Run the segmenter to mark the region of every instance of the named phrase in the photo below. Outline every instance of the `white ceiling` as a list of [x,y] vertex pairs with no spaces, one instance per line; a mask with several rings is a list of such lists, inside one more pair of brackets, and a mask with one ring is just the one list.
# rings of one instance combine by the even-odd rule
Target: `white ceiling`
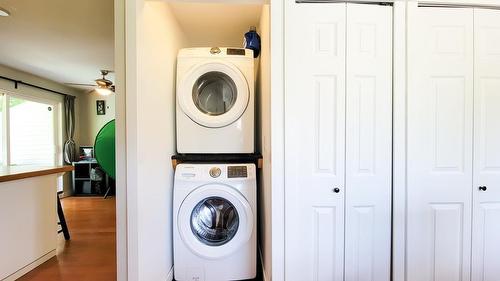
[[57,0],[0,0],[0,7],[6,9],[11,13],[11,17],[0,17],[0,64],[4,65],[62,83],[68,82],[79,83],[93,83],[94,79],[98,78],[100,69],[113,69],[114,59],[114,26],[113,0],[85,0],[79,1]]
[[248,31],[250,26],[257,26],[259,22],[262,9],[262,4],[251,4],[205,3],[171,2],[169,4],[179,23],[192,47],[211,47],[215,46],[228,47],[243,47],[243,40],[244,34]]

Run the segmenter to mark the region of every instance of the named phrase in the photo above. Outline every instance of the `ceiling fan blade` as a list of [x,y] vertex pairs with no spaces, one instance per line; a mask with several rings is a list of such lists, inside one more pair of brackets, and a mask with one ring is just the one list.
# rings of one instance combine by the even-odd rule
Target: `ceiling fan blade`
[[80,86],[92,87],[96,87],[96,85],[94,84],[90,84],[74,83],[64,83],[65,85]]

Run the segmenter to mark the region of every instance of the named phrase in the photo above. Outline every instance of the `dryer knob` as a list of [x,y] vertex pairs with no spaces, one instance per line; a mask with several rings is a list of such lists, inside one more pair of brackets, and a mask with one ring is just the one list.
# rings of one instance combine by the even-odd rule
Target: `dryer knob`
[[221,174],[221,169],[217,167],[214,167],[210,169],[209,173],[211,177],[216,178],[220,176]]
[[212,47],[214,48],[211,48],[210,53],[214,55],[217,54],[221,53],[221,52],[220,48],[216,47]]

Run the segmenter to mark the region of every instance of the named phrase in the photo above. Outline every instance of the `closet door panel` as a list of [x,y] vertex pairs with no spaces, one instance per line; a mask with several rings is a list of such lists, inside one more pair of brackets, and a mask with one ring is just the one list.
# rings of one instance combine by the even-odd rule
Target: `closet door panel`
[[408,73],[407,166],[407,269],[408,281],[470,281],[471,229],[472,141],[473,109],[473,9],[445,8],[414,8],[409,11]]
[[[474,13],[475,25],[475,83],[474,138],[474,175],[473,196],[474,200],[473,217],[473,230],[472,281],[495,281],[500,279],[500,150],[500,11],[495,10],[475,9]],[[486,190],[478,188],[485,186]]]
[[290,281],[317,280],[343,280],[344,250],[344,234],[345,132],[345,35],[346,5],[337,3],[305,4],[297,4],[292,1],[287,1],[285,19],[286,17],[285,88],[285,206],[286,211],[285,222],[286,239],[285,279]]
[[347,23],[346,124],[346,218],[345,265],[345,280],[360,281],[390,280],[391,220],[391,184],[392,154],[392,7],[388,6],[356,4],[347,4]]

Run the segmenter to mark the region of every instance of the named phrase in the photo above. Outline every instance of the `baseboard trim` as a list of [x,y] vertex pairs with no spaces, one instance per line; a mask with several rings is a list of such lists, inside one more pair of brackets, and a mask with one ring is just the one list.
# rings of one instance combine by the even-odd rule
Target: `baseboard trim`
[[166,278],[167,281],[172,281],[174,277],[174,267],[172,266],[167,276],[167,280]]
[[262,273],[263,281],[268,281],[268,278],[267,278],[265,269],[263,257],[261,248],[259,246],[258,248],[258,252],[260,261],[261,269]]
[[54,249],[42,256],[36,260],[25,266],[1,280],[2,281],[13,281],[28,273],[29,272],[45,262],[56,255],[56,250]]

